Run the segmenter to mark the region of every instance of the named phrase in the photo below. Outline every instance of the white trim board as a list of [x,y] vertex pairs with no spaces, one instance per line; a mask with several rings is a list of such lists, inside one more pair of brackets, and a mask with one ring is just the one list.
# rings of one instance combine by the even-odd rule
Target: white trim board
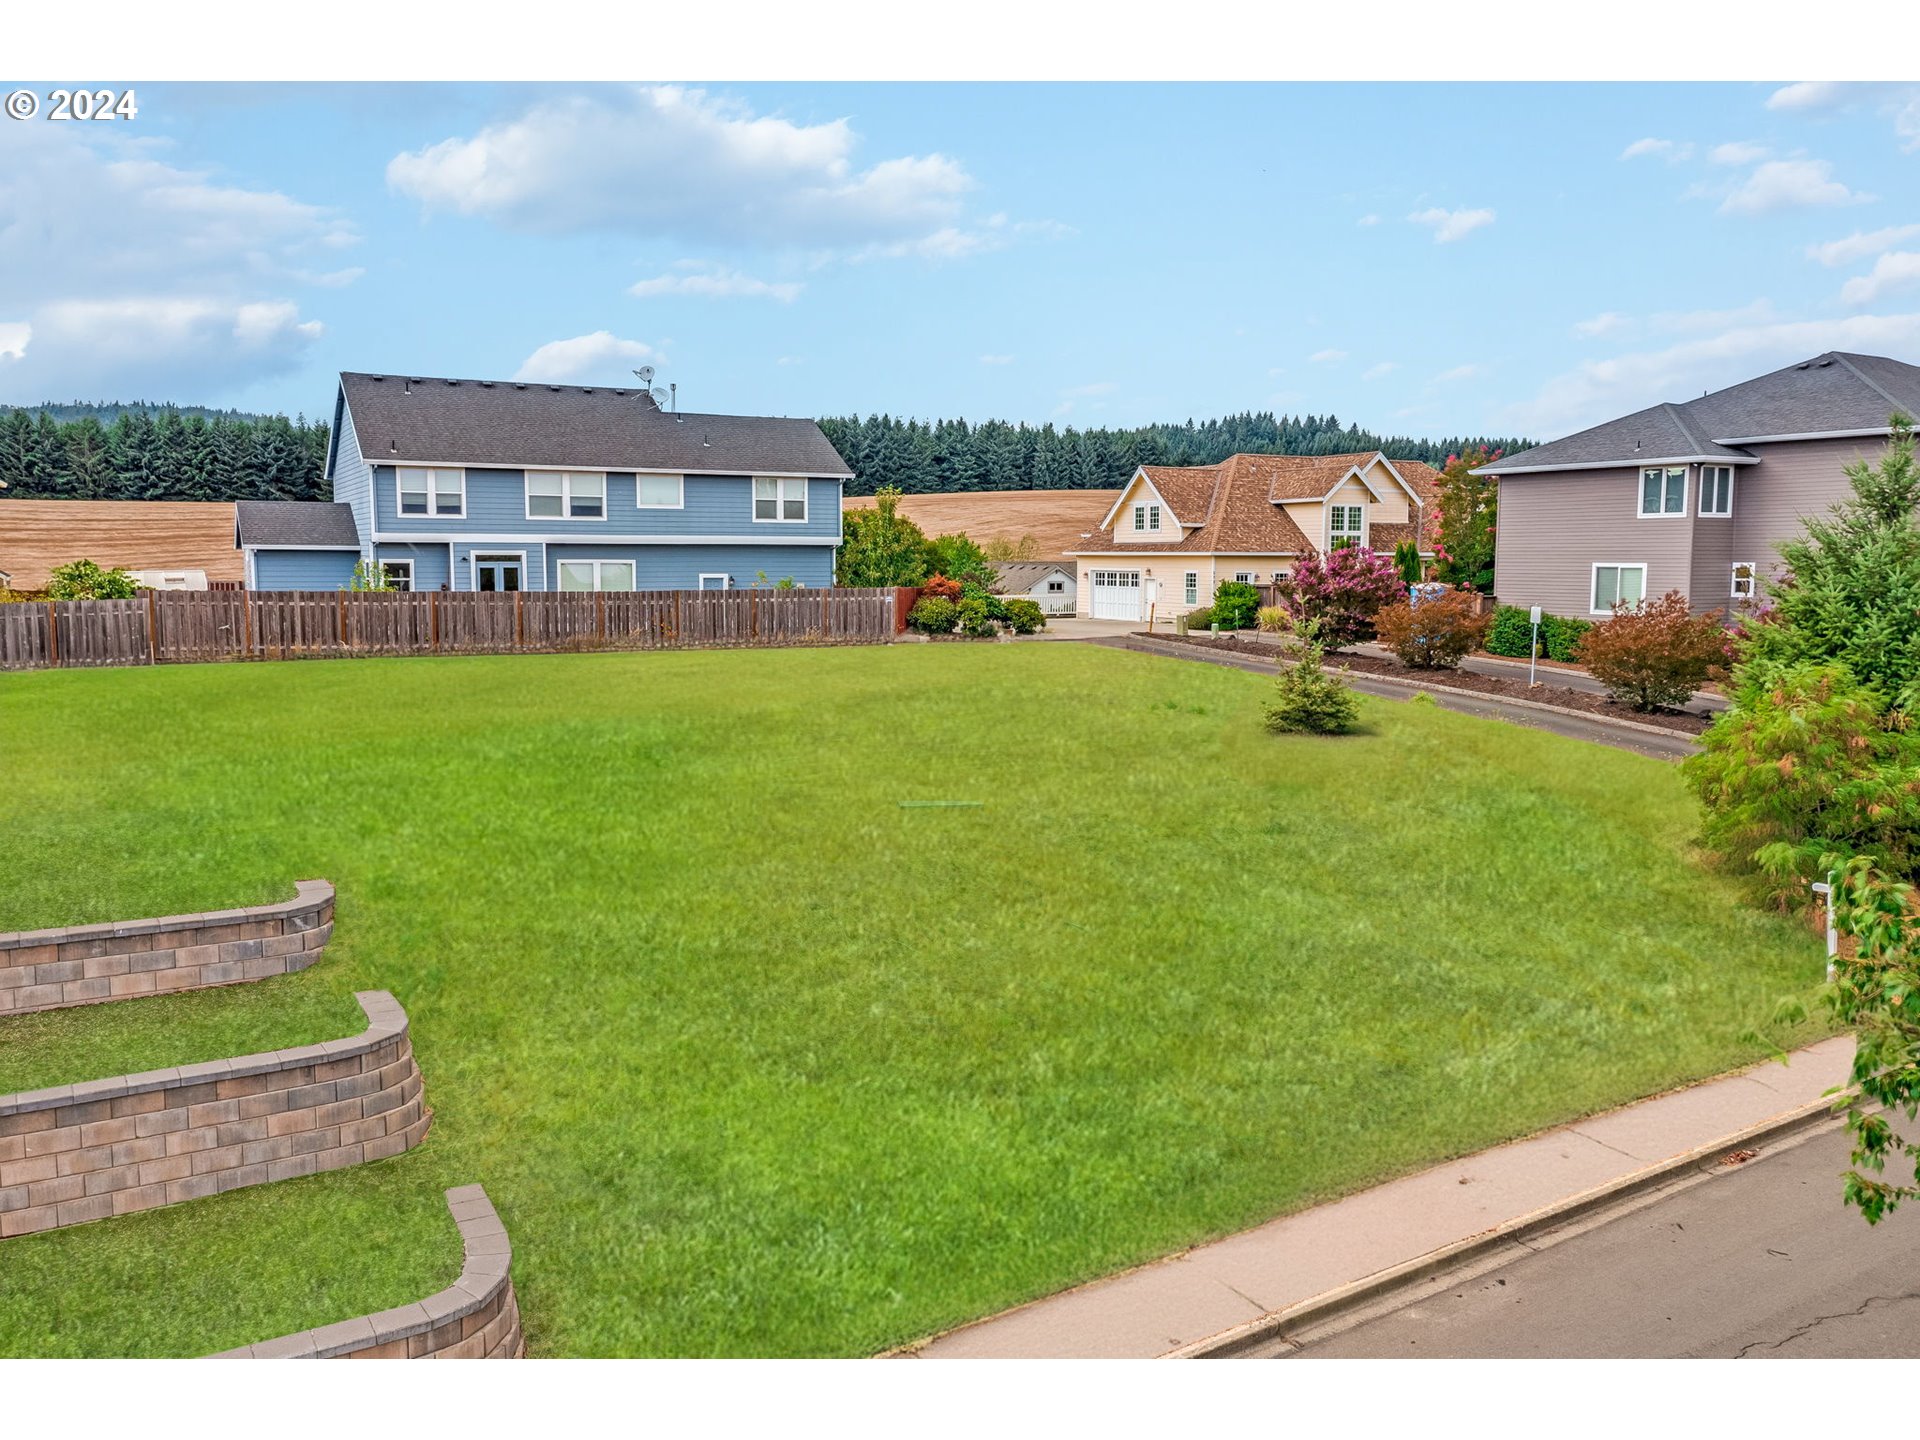
[[554,461],[491,461],[487,462],[419,459],[390,454],[376,457],[362,456],[369,466],[398,467],[457,468],[494,471],[561,470],[599,471],[609,474],[691,475],[727,478],[750,478],[755,475],[780,478],[845,482],[857,478],[852,472],[820,473],[730,469],[705,470],[657,466],[605,466],[581,464],[573,467]]
[[739,533],[723,535],[614,535],[571,533],[522,533],[382,532],[377,537],[379,543],[518,544],[665,545],[799,545],[838,546],[844,540],[841,534],[808,536]]

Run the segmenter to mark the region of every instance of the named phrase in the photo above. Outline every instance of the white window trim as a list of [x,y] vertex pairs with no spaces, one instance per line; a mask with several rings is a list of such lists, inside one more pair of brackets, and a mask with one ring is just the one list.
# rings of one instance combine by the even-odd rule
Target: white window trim
[[[1351,537],[1354,546],[1365,547],[1368,537],[1368,518],[1366,505],[1341,502],[1325,507],[1326,525],[1326,549],[1331,551],[1340,539]],[[1360,514],[1360,527],[1357,531],[1344,529],[1336,530],[1334,511],[1357,510]]]
[[413,559],[381,559],[376,562],[381,568],[383,579],[389,570],[402,569],[406,572],[406,592],[413,592],[415,576]]
[[710,580],[716,580],[721,582],[716,588],[723,591],[732,589],[730,574],[725,573],[703,572],[697,576],[697,588],[701,590],[709,589],[706,582]]
[[[1731,518],[1733,514],[1734,492],[1737,472],[1732,465],[1716,466],[1701,465],[1696,483],[1696,515],[1701,518]],[[1705,508],[1707,493],[1707,472],[1711,469],[1725,469],[1728,480],[1726,506],[1725,510],[1709,510]]]
[[549,560],[554,569],[553,584],[554,592],[561,592],[560,575],[563,568],[570,565],[584,565],[593,567],[593,586],[591,591],[574,591],[565,593],[627,593],[619,590],[609,591],[603,583],[603,567],[610,565],[623,565],[631,568],[633,584],[627,587],[631,590],[638,590],[638,577],[637,562],[631,558],[612,557],[606,558],[591,558],[574,556]]
[[[1597,573],[1600,568],[1609,568],[1619,570],[1636,569],[1641,572],[1641,598],[1635,604],[1645,604],[1647,589],[1647,565],[1643,562],[1593,562],[1590,574],[1589,594],[1590,614],[1604,616],[1613,614],[1612,608],[1598,608],[1595,604],[1597,593]],[[1616,595],[1619,588],[1616,584]]]
[[[1636,470],[1636,518],[1669,520],[1686,518],[1688,514],[1687,489],[1693,478],[1691,465],[1648,465]],[[1644,510],[1645,494],[1645,480],[1648,472],[1656,470],[1663,474],[1661,501],[1664,508],[1667,482],[1676,470],[1681,471],[1681,503],[1679,509],[1673,511],[1661,510],[1651,512]]]
[[[685,478],[683,474],[665,474],[657,472],[635,472],[635,509],[647,510],[684,509],[684,482]],[[672,479],[676,485],[676,497],[672,503],[643,502],[639,499],[640,491],[640,482],[644,479]]]
[[[605,522],[609,517],[611,507],[607,473],[603,471],[571,471],[548,468],[539,468],[523,472],[523,499],[526,519],[545,521],[552,520],[564,523],[584,523]],[[531,511],[531,477],[536,474],[560,476],[561,482],[561,495],[562,513],[558,516],[534,516]],[[601,483],[601,514],[597,516],[572,514],[573,482],[576,477],[589,477],[598,475]]]
[[[804,479],[795,479],[788,477],[756,475],[752,477],[750,494],[751,524],[806,524],[809,518],[810,500],[807,492],[808,482]],[[770,519],[763,519],[757,515],[758,500],[757,489],[761,480],[772,480],[776,487],[775,500],[776,516]],[[796,519],[784,517],[789,485],[798,485],[803,513]]]
[[[524,549],[516,550],[493,547],[475,547],[468,548],[466,556],[470,593],[479,593],[478,576],[482,560],[518,559],[521,570],[522,591],[529,590],[530,570],[527,561],[528,552]],[[455,574],[457,579],[457,560]]]
[[1197,606],[1199,602],[1199,572],[1183,572],[1183,591],[1184,603]]
[[1162,506],[1158,503],[1150,501],[1136,502],[1133,508],[1133,534],[1159,534],[1163,532],[1162,517]]
[[[415,522],[440,518],[465,518],[468,512],[467,473],[465,467],[407,465],[395,467],[395,518]],[[408,514],[402,510],[400,474],[401,470],[419,470],[428,473],[428,510],[422,514]],[[460,477],[460,507],[457,513],[436,508],[438,493],[433,480],[435,471],[455,471]]]
[[[1757,564],[1753,562],[1732,562],[1730,569],[1730,599],[1757,599],[1759,574]],[[1739,581],[1738,572],[1743,568],[1748,571],[1747,582],[1749,590],[1743,593],[1738,589]]]

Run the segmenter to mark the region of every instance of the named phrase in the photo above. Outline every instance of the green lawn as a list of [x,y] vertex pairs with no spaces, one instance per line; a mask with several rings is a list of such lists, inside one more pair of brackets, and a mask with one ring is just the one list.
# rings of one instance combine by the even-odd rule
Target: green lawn
[[[398,1159],[0,1245],[0,1354],[193,1354],[405,1302],[448,1282],[459,1263],[442,1187],[484,1182],[509,1228],[529,1339],[535,1354],[857,1354],[883,1348],[1421,1165],[1756,1058],[1737,1037],[1779,997],[1819,978],[1820,948],[1807,934],[1748,910],[1690,854],[1693,814],[1674,770],[1657,762],[1424,706],[1367,700],[1363,736],[1273,739],[1259,731],[1260,676],[1073,644],[256,664],[0,676],[1,930],[259,903],[314,875],[339,886],[338,929],[320,966],[271,983],[0,1021],[0,1092],[313,1041],[359,1030],[353,989],[389,988],[408,1010],[435,1124],[424,1147]],[[978,799],[980,808],[901,808],[913,799]]]

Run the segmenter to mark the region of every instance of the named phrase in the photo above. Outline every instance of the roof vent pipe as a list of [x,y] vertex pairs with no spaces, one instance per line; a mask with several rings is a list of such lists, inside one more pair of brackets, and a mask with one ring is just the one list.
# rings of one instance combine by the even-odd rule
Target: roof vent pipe
[[679,417],[679,413],[677,407],[677,382],[670,382],[670,394],[672,410],[677,421]]

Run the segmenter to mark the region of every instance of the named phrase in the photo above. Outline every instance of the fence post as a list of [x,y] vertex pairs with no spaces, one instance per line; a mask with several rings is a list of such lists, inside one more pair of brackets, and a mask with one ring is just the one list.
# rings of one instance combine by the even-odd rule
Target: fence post
[[49,625],[49,653],[52,667],[57,668],[61,665],[59,649],[56,602],[49,600],[47,606]]
[[823,639],[830,636],[831,590],[822,590],[822,622],[821,633]]
[[440,639],[437,591],[429,591],[429,599],[431,648],[437,653],[440,647]]
[[607,644],[607,625],[605,592],[595,590],[597,632],[599,644],[603,647]]
[[157,664],[157,611],[156,592],[148,588],[147,596],[148,646],[150,665]]
[[350,650],[348,643],[347,606],[347,592],[343,590],[339,592],[337,608],[338,612],[337,624],[338,642],[342,651]]
[[251,590],[242,590],[243,624],[243,635],[242,658],[250,657],[253,650],[253,626],[251,608]]
[[523,644],[523,630],[521,614],[521,592],[516,589],[513,593],[514,631],[514,642],[516,649],[521,648]]

